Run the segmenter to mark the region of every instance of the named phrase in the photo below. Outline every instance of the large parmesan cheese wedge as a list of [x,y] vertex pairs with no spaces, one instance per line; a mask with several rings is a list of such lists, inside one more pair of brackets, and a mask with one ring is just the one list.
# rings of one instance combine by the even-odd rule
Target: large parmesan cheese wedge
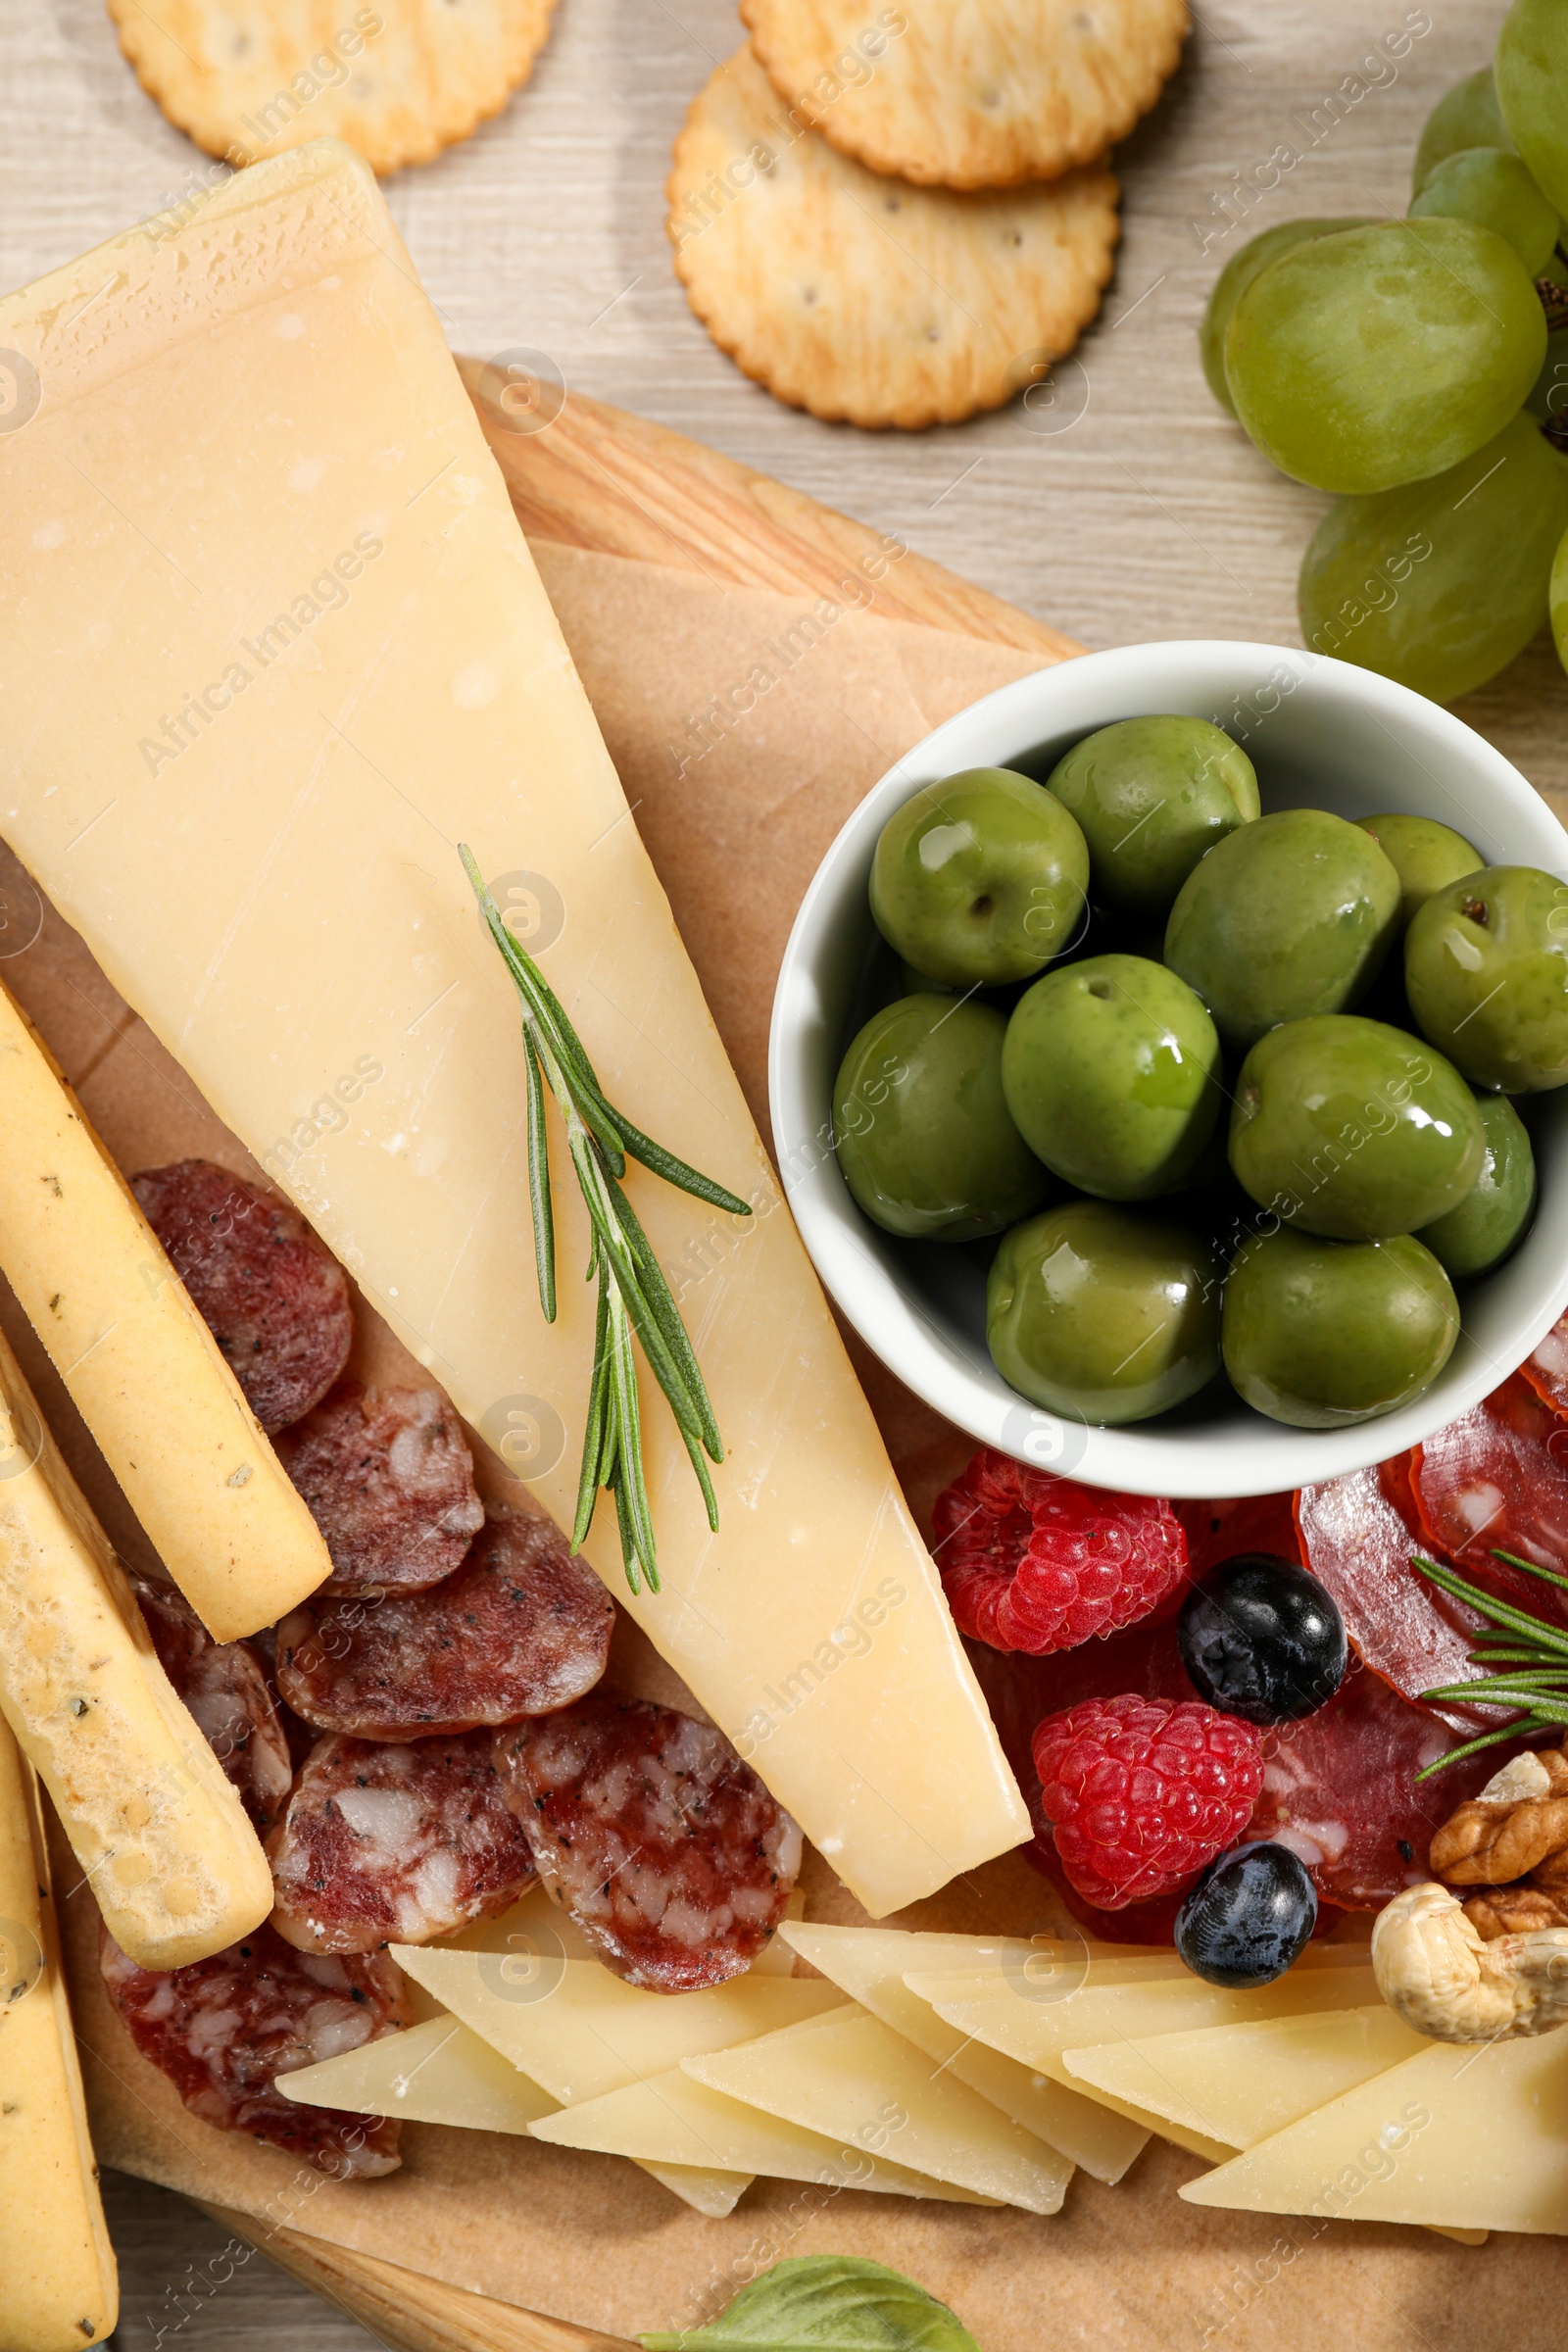
[[0,1722],[0,2352],[75,2352],[110,2335],[118,2320],[117,2265],[105,2225],[59,1950],[35,1782],[8,1730]]
[[238,1384],[137,1204],[19,1008],[0,985],[0,1264],[159,1555],[217,1642],[229,1641],[275,1622],[325,1578],[331,1565],[323,1539],[241,1394]]
[[1568,2234],[1568,2034],[1477,2044],[1435,2043],[1331,2102],[1179,2190],[1192,2203],[1239,2210],[1310,2214],[1327,2219],[1414,2223],[1464,2233],[1497,2229],[1547,2234]]
[[238,1796],[162,1670],[122,1571],[60,1455],[7,1344],[0,1338],[0,1712],[45,1785],[109,1928],[127,1954],[145,1968],[166,1971],[216,1952],[257,1927],[273,1906],[270,1871]]
[[[533,2126],[532,2136],[553,2144],[626,2156],[644,2163],[716,2164],[773,2178],[969,2204],[995,2204],[1000,2201],[893,2163],[858,2143],[846,2144],[717,2093],[676,2069],[561,2112]],[[878,2144],[885,2142],[886,2127],[880,2124]]]
[[827,2136],[875,2149],[915,2171],[1038,2214],[1059,2212],[1073,2166],[880,2021],[853,2004],[724,2052],[683,2061],[683,2071],[710,2088]]
[[[952,2028],[903,1982],[906,1969],[941,1971],[963,1966],[996,1947],[971,1936],[786,1923],[779,1937],[897,2034],[988,2100],[1014,2123],[1109,2184],[1118,2181],[1147,2142],[1149,2132],[1101,2105]],[[1031,1967],[1038,1955],[1021,1940],[1013,1949],[1019,1969]]]
[[321,141],[236,174],[169,230],[138,229],[0,303],[0,339],[24,389],[0,437],[0,828],[122,990],[435,1376],[557,1519],[571,1524],[595,1330],[585,1213],[553,1133],[562,1298],[554,1326],[539,1313],[528,1210],[524,1057],[515,998],[462,875],[461,838],[502,894],[541,910],[532,937],[611,1099],[645,1130],[754,1204],[742,1222],[634,1170],[628,1190],[689,1324],[728,1452],[714,1475],[722,1525],[711,1535],[679,1435],[651,1377],[642,1379],[648,1472],[664,1590],[628,1598],[612,1511],[601,1503],[588,1555],[669,1661],[873,1915],[906,1904],[1028,1837],[1028,1820],[939,1589],[733,1076],[467,398],[372,176],[346,148]]
[[1332,1965],[1294,1970],[1271,1984],[1245,1992],[1214,1986],[1180,1969],[1174,1974],[1144,1974],[1136,1962],[1113,1982],[1099,1968],[1077,1989],[1035,1991],[1025,1980],[997,1989],[994,1979],[976,1990],[976,1979],[908,1972],[908,1984],[949,2025],[1052,2079],[1102,2100],[1115,2112],[1213,2163],[1224,2162],[1231,2149],[1210,2133],[1141,2106],[1086,2079],[1075,2080],[1065,2061],[1066,2052],[1123,2038],[1368,2003],[1378,1996],[1370,1967]]

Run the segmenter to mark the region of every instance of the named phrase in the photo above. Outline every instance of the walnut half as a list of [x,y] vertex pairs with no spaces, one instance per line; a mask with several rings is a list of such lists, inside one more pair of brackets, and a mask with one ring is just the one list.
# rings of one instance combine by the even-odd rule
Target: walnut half
[[1465,1913],[1485,1940],[1553,1927],[1568,1927],[1568,1756],[1561,1748],[1523,1752],[1494,1775],[1477,1798],[1462,1804],[1432,1839],[1429,1864],[1435,1876],[1450,1886],[1477,1889],[1464,1902]]

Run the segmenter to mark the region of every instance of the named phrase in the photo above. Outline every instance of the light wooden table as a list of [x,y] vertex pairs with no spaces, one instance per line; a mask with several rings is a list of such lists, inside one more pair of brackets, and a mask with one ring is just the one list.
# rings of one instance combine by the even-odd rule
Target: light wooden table
[[[1443,89],[1488,57],[1502,0],[1203,0],[1186,64],[1159,110],[1122,152],[1126,240],[1102,319],[1060,374],[1061,408],[1036,418],[1016,410],[924,436],[869,436],[788,413],[737,374],[691,318],[670,268],[661,198],[671,142],[689,99],[740,35],[725,0],[560,0],[556,31],[528,91],[460,150],[390,184],[392,207],[455,348],[486,357],[522,348],[544,355],[567,385],[674,425],[887,529],[1095,647],[1172,634],[1298,640],[1293,588],[1300,552],[1325,502],[1272,474],[1207,398],[1194,335],[1213,274],[1250,228],[1227,225],[1227,209],[1260,227],[1297,215],[1401,213],[1420,121]],[[19,284],[206,182],[209,163],[163,122],[122,61],[99,0],[0,0],[0,287]],[[126,2277],[122,2352],[199,2352],[284,2345],[301,2352],[344,2352],[373,2340],[254,2258],[201,2301],[175,2299],[212,2257],[224,2269],[223,2235],[173,2198],[116,2179],[109,2201]],[[1568,790],[1568,687],[1544,644],[1465,709],[1545,790]],[[1271,192],[1237,198],[1282,149],[1298,155]],[[1409,31],[1407,54],[1391,60],[1385,42]]]

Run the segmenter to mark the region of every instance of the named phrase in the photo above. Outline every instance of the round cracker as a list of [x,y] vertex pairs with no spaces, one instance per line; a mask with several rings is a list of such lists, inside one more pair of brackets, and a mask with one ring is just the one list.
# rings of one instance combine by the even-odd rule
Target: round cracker
[[380,175],[430,159],[495,114],[526,79],[548,31],[553,0],[159,0],[152,10],[140,0],[107,0],[122,51],[168,120],[209,153],[239,166],[321,136],[334,136],[353,146]]
[[1102,156],[1153,105],[1176,67],[1189,25],[1187,0],[906,0],[906,7],[880,6],[878,0],[741,0],[740,12],[760,62],[781,96],[839,149],[882,172],[957,188],[1003,187],[1056,175]]
[[917,187],[872,173],[793,120],[748,48],[717,69],[692,106],[676,145],[667,191],[676,269],[695,312],[716,343],[777,397],[826,419],[912,429],[962,418],[1004,402],[1069,350],[1099,309],[1119,233],[1116,179],[1102,165],[1012,193],[967,193]]

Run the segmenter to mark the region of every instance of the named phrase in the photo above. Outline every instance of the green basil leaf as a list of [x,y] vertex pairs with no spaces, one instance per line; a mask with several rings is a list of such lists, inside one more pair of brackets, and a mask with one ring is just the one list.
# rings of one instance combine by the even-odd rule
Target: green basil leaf
[[642,2334],[643,2352],[979,2352],[979,2348],[953,2311],[906,2278],[881,2264],[846,2255],[784,2260],[744,2288],[718,2319],[687,2332]]

